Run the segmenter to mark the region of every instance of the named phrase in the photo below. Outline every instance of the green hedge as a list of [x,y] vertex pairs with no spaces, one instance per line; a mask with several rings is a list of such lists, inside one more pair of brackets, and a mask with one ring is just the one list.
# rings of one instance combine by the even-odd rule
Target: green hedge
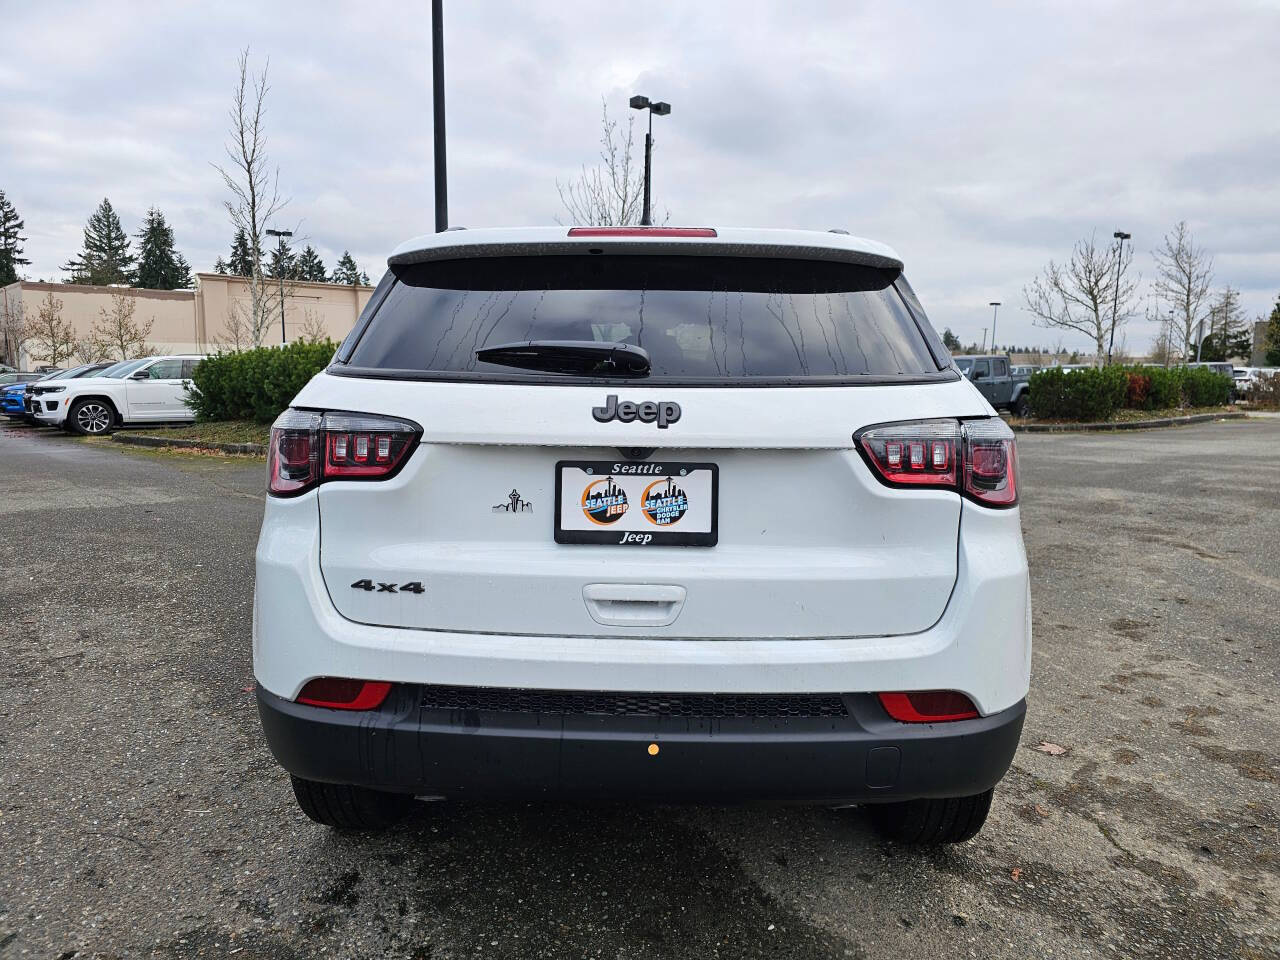
[[262,348],[214,355],[205,359],[196,366],[192,377],[196,390],[191,392],[189,401],[199,420],[255,420],[262,423],[270,422],[287,407],[298,392],[315,374],[327,367],[337,347],[333,341],[316,342],[295,341],[283,347]]
[[1099,369],[1081,369],[1068,372],[1058,368],[1050,368],[1033,374],[1029,381],[1030,403],[1033,415],[1040,418],[1065,419],[1085,421],[1100,421],[1108,418],[1125,403],[1129,382],[1126,372],[1117,367]]
[[1032,375],[1029,381],[1032,412],[1035,417],[1096,422],[1106,420],[1121,408],[1152,410],[1225,405],[1230,401],[1232,379],[1204,368],[1171,367],[1165,368],[1117,365],[1100,369],[1085,369],[1065,372],[1058,368],[1049,368]]

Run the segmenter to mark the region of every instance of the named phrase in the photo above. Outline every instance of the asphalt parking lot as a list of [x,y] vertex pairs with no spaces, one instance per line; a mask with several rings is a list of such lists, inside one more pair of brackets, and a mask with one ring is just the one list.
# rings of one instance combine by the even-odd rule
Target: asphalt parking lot
[[0,676],[0,957],[41,957],[663,957],[1280,957],[1280,420],[1229,422],[1142,433],[1021,436],[1023,519],[1033,576],[1035,664],[1024,740],[983,833],[964,846],[926,853],[877,840],[859,813],[818,810],[427,805],[399,828],[375,839],[337,834],[306,821],[258,735],[249,647],[253,549],[261,513],[262,463],[157,453],[0,425]]

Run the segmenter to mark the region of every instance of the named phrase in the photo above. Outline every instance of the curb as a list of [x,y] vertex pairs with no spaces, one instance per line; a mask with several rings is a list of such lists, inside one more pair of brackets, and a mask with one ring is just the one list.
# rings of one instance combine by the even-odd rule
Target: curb
[[116,432],[111,435],[112,441],[131,445],[156,448],[179,448],[212,450],[228,454],[266,456],[266,445],[251,443],[214,443],[182,438],[171,438],[149,435],[139,435]]
[[1106,423],[1022,424],[1009,426],[1016,432],[1043,433],[1088,432],[1106,432],[1160,428],[1222,420],[1247,418],[1248,414],[1244,412],[1225,412],[1138,421],[1126,421]]

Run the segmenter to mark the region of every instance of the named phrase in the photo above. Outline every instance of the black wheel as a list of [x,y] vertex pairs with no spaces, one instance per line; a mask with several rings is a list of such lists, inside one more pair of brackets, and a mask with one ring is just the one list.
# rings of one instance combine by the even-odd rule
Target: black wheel
[[90,398],[78,401],[70,408],[65,423],[70,431],[78,434],[95,436],[109,433],[114,429],[115,411],[108,401]]
[[1025,392],[1019,396],[1014,405],[1014,413],[1017,418],[1026,418],[1030,416],[1031,412],[1031,407],[1028,394]]
[[291,776],[293,791],[298,805],[311,820],[324,825],[345,830],[376,831],[387,828],[403,817],[414,800],[411,795],[391,793],[354,786],[323,783]]
[[964,842],[977,834],[985,823],[993,795],[993,788],[977,795],[942,799],[926,799],[871,805],[868,809],[873,824],[882,835],[899,843],[919,845],[935,845]]

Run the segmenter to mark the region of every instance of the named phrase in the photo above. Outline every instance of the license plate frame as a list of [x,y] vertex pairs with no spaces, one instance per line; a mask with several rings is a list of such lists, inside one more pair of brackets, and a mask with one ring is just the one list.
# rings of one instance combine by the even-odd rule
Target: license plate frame
[[[555,464],[554,535],[555,543],[573,545],[610,545],[715,547],[718,542],[718,466],[711,462],[562,460]],[[626,493],[627,505],[623,516],[603,523],[591,520],[586,511],[587,488],[610,479]],[[680,498],[662,498],[667,504],[656,504],[652,513],[644,507],[643,492],[664,479],[683,482],[694,491],[679,489],[685,505],[680,517],[662,524],[653,517],[669,516]],[[582,471],[587,477],[572,475],[574,491],[582,485],[582,495],[575,494],[576,503],[566,503],[566,470]],[[577,511],[570,526],[565,527],[565,513],[571,508]],[[709,521],[701,521],[703,502],[709,502]],[[688,528],[682,530],[673,528],[688,518],[694,521]]]

